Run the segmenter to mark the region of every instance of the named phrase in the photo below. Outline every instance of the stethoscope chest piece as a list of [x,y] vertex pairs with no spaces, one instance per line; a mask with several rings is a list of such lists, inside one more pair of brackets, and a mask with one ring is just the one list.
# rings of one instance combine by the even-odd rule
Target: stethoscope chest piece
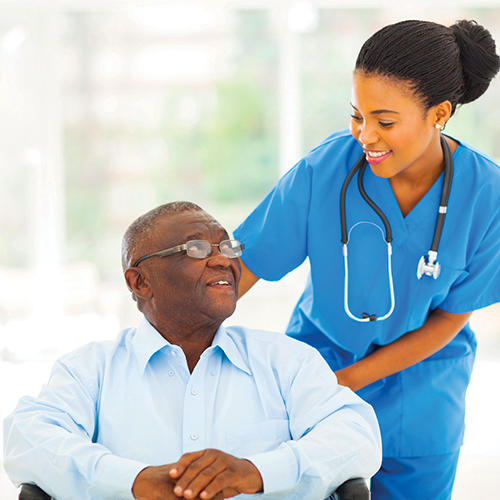
[[430,251],[428,253],[428,257],[422,256],[418,263],[417,272],[417,277],[419,281],[424,274],[432,277],[436,279],[440,276],[441,267],[439,263],[435,261],[438,253]]

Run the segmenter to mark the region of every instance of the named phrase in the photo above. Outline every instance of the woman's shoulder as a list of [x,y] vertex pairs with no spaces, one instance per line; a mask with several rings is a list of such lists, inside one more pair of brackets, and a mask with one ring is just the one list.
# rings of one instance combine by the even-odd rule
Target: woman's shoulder
[[484,166],[491,169],[499,175],[500,175],[500,165],[492,156],[471,144],[466,141],[454,139],[460,144],[457,148],[456,153],[457,158],[456,161],[461,162],[474,160],[478,165]]
[[308,155],[314,154],[315,152],[335,148],[353,147],[359,144],[353,137],[348,129],[343,129],[334,132],[329,135],[321,141],[313,148],[309,151]]
[[333,164],[338,165],[352,166],[362,153],[362,149],[358,142],[353,138],[348,129],[344,129],[331,134],[321,141],[318,145],[313,148],[304,156],[303,161],[309,166],[313,168],[318,168],[327,167],[330,169]]
[[459,145],[456,150],[453,156],[455,169],[457,170],[457,174],[455,178],[460,179],[469,184],[469,188],[478,188],[487,185],[494,189],[495,194],[500,194],[500,165],[492,156],[465,141],[459,141]]

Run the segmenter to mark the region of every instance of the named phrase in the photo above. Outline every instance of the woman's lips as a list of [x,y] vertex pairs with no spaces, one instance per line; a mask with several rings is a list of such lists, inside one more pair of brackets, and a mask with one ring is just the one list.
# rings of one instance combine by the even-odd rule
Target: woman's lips
[[392,150],[380,151],[373,151],[365,150],[365,152],[366,158],[369,163],[373,165],[377,165],[384,161],[385,160],[392,154]]

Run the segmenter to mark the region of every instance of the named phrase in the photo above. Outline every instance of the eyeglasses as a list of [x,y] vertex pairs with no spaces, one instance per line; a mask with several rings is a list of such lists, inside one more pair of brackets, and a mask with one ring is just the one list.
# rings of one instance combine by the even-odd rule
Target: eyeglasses
[[244,244],[238,240],[225,240],[217,244],[213,244],[206,240],[192,240],[183,244],[158,252],[144,256],[138,259],[132,267],[137,267],[140,262],[148,258],[155,256],[164,257],[180,252],[185,251],[188,256],[197,259],[203,259],[209,257],[212,253],[212,247],[218,247],[221,253],[231,259],[236,258],[243,254]]

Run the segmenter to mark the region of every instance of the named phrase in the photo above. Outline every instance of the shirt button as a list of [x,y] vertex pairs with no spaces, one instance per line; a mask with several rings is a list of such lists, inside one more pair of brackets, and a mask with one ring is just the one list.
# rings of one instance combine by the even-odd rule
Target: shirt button
[[190,435],[192,436],[190,436],[192,440],[197,440],[199,436],[197,435],[199,434],[194,433],[192,434]]
[[194,388],[191,389],[191,394],[193,395],[197,395],[198,391]]
[[213,376],[215,376],[217,373],[215,370],[213,372],[212,370],[210,374]]
[[171,377],[173,377],[175,374],[175,372],[173,371],[171,371],[167,374]]

